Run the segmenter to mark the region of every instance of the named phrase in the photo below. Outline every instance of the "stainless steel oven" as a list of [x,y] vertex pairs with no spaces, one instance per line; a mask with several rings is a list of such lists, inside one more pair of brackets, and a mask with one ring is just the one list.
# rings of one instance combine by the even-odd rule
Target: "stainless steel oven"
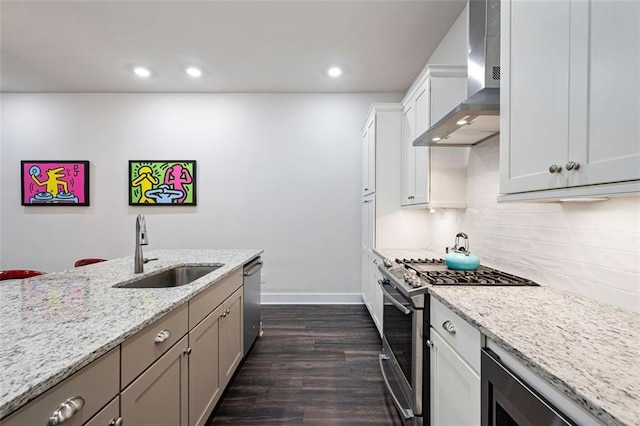
[[379,283],[383,293],[383,351],[380,357],[380,366],[388,389],[402,417],[405,424],[429,424],[430,412],[430,368],[429,351],[424,347],[429,337],[429,299],[428,290],[430,286],[444,285],[451,286],[509,286],[538,285],[532,281],[484,266],[474,271],[458,271],[448,269],[443,259],[397,259],[393,262],[386,258],[383,264],[378,268],[384,278]]
[[430,330],[425,324],[425,318],[429,318],[429,314],[425,314],[425,294],[421,294],[410,297],[405,296],[389,279],[385,279],[379,281],[383,294],[383,351],[380,355],[380,366],[386,385],[405,424],[423,425],[423,409],[429,407],[428,394],[424,392],[423,381],[425,371],[423,337],[424,330]]

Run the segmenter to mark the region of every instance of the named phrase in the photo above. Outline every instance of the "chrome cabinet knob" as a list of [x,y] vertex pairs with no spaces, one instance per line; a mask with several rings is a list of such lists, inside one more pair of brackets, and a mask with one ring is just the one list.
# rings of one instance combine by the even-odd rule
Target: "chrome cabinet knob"
[[116,419],[111,419],[110,423],[109,421],[109,426],[122,426],[123,424],[123,419],[120,417]]
[[427,341],[425,342],[428,347],[433,347],[434,345],[433,341],[429,340],[425,340]]
[[454,324],[449,320],[443,322],[442,327],[448,332],[452,334],[455,334],[456,332],[456,328]]
[[159,332],[155,339],[155,343],[157,344],[162,343],[168,339],[169,339],[170,335],[171,335],[170,331],[165,329]]
[[553,174],[553,173],[557,173],[561,172],[562,168],[562,167],[555,164],[553,164],[548,168],[549,172]]
[[48,421],[47,426],[55,426],[60,424],[68,420],[81,410],[85,403],[85,399],[80,396],[76,396],[68,399],[59,405],[57,409],[53,412]]
[[225,311],[221,313],[220,316],[221,317],[223,318],[227,316],[227,315],[226,311]]
[[190,355],[192,351],[193,350],[189,347],[185,349],[184,348],[183,354],[186,355]]
[[573,162],[574,161],[570,161],[565,165],[566,169],[570,171],[574,170],[578,170],[579,168],[579,163]]

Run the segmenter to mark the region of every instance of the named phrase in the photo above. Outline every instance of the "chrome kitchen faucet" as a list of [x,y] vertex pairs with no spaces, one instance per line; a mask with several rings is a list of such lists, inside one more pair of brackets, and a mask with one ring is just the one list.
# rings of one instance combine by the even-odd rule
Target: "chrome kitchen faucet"
[[145,217],[141,214],[138,214],[136,221],[135,253],[134,254],[134,273],[144,273],[144,264],[150,261],[154,260],[158,260],[158,258],[144,258],[143,253],[142,246],[148,245],[148,242]]

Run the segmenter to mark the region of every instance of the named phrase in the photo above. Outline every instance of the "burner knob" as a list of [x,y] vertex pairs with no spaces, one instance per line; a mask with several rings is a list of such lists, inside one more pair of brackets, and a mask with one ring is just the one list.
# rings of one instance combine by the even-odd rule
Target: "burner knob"
[[392,267],[393,264],[392,263],[389,259],[385,258],[384,258],[383,262],[384,266],[388,268]]

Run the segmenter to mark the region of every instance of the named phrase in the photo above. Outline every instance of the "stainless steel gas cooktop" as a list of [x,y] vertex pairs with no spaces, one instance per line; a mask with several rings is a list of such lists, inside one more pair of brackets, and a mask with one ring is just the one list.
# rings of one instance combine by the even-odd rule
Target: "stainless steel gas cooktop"
[[447,268],[443,259],[395,259],[396,263],[403,266],[409,276],[408,282],[414,286],[410,281],[416,281],[411,279],[411,275],[414,275],[422,280],[427,284],[434,285],[457,285],[480,286],[538,286],[533,281],[484,266],[480,266],[474,271],[451,270]]

